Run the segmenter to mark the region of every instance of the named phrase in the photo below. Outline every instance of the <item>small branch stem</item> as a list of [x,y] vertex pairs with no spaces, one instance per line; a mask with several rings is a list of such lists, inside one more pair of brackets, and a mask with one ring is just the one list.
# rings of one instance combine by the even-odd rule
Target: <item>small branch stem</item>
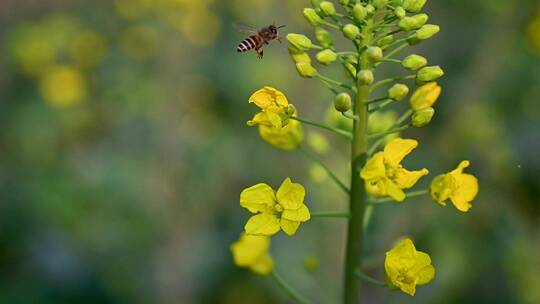
[[293,299],[296,301],[294,302],[305,304],[310,303],[302,296],[291,286],[274,270],[271,274],[272,277],[279,287]]
[[382,286],[386,287],[387,285],[385,282],[378,280],[369,276],[358,270],[355,273],[356,276],[360,279],[366,282],[373,284],[373,285]]
[[[373,205],[382,204],[393,202],[395,202],[395,200],[390,197],[383,197],[385,198],[373,199],[369,200],[369,204]],[[426,190],[421,190],[404,193],[406,194],[406,199],[414,197],[421,196],[428,194],[429,194],[429,190],[425,189]]]
[[342,190],[348,194],[350,191],[348,187],[342,182],[339,179],[333,172],[330,168],[325,165],[315,154],[304,146],[300,145],[300,150],[306,157],[310,159],[314,162],[318,164],[328,173],[331,178]]
[[411,79],[415,79],[416,77],[416,75],[407,75],[409,76],[397,77],[389,78],[381,80],[372,85],[371,90],[372,91],[373,91],[378,87],[382,85],[396,81],[403,80]]
[[408,124],[403,126],[402,126],[385,131],[368,135],[368,139],[374,139],[379,138],[385,136],[389,134],[400,132],[409,128],[411,126]]
[[311,217],[330,218],[350,218],[350,213],[347,211],[316,211],[310,213]]
[[350,132],[340,129],[336,128],[312,121],[298,117],[292,117],[291,115],[290,119],[298,120],[299,121],[306,124],[321,128],[333,132],[346,138],[349,140],[353,139],[352,138],[352,134]]

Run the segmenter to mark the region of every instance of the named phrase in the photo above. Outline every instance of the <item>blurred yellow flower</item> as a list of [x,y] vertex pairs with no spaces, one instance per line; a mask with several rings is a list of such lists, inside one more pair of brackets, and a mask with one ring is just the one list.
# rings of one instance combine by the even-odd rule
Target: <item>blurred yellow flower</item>
[[71,44],[70,50],[71,56],[73,60],[79,67],[84,68],[89,68],[93,67],[99,63],[103,58],[105,54],[106,50],[106,43],[104,37],[100,34],[96,32],[91,30],[87,30],[79,33],[73,40]]
[[320,133],[315,131],[313,131],[308,133],[307,141],[310,147],[315,151],[320,154],[324,154],[328,152],[330,145],[326,137]]
[[249,102],[257,105],[262,110],[246,123],[250,126],[259,125],[259,133],[262,139],[277,148],[285,150],[293,150],[303,141],[303,131],[301,123],[289,117],[296,117],[296,109],[288,103],[286,96],[280,91],[271,87],[264,87],[251,95]]
[[460,163],[456,169],[446,174],[437,176],[431,183],[431,194],[434,200],[435,200],[440,204],[444,206],[449,198],[457,209],[463,212],[467,212],[472,206],[471,202],[472,202],[478,193],[479,189],[478,181],[476,177],[470,174],[463,173],[463,169],[467,168],[471,163],[466,160]]
[[79,70],[72,66],[68,65],[60,65],[51,67],[40,79],[40,92],[46,102],[53,106],[60,108],[68,107],[79,103],[87,96],[87,85],[85,77]]
[[257,184],[242,191],[240,198],[240,205],[255,214],[248,221],[245,226],[245,230],[247,234],[262,235],[270,236],[276,234],[280,229],[290,236],[295,234],[301,222],[304,222],[310,219],[310,214],[306,205],[304,204],[305,190],[303,186],[297,183],[292,183],[290,178],[286,178],[276,193],[269,185],[262,183]]
[[424,285],[430,282],[435,277],[435,270],[431,263],[431,259],[429,255],[421,251],[417,251],[411,239],[405,238],[398,242],[391,250],[386,253],[385,264],[385,271],[388,285],[392,288],[398,289],[411,296],[415,295],[417,285]]
[[[189,44],[196,47],[205,47],[214,43],[217,39],[221,30],[221,22],[218,16],[208,8],[201,5],[190,5],[181,9],[171,10],[164,12],[166,19],[170,26],[180,32]],[[201,29],[205,29],[202,32]]]
[[536,16],[529,24],[527,30],[527,37],[531,46],[532,46],[537,53],[540,53],[540,12],[538,12]]
[[[398,113],[395,111],[388,111],[384,112],[379,111],[369,114],[368,123],[368,129],[369,133],[377,133],[387,131],[393,127],[398,118]],[[399,137],[400,133],[396,132],[385,136],[384,139],[384,144],[395,138]]]
[[400,163],[418,144],[417,140],[396,138],[389,142],[385,147],[383,151],[377,153],[370,158],[360,172],[360,176],[365,180],[367,192],[373,196],[389,196],[399,202],[403,201],[406,196],[402,189],[408,189],[415,185],[418,180],[423,176],[429,173],[428,169],[423,169],[415,171],[409,171],[403,167]]
[[411,97],[410,102],[411,107],[414,111],[418,111],[427,108],[431,107],[437,100],[440,95],[442,88],[435,82],[431,82],[422,86],[415,91]]
[[121,16],[127,19],[134,19],[139,18],[147,14],[152,10],[153,6],[153,0],[115,0],[114,5],[116,12]]
[[270,237],[266,236],[250,235],[243,233],[238,240],[231,245],[230,249],[233,255],[234,263],[240,267],[245,267],[260,275],[267,275],[271,273],[273,269],[273,259],[268,253],[270,245]]

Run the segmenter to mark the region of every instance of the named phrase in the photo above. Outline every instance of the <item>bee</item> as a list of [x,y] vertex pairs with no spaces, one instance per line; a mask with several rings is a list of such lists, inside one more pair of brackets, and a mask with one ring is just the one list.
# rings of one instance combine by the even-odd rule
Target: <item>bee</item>
[[274,24],[258,29],[249,26],[236,24],[236,27],[238,31],[246,33],[251,34],[248,38],[244,39],[237,47],[237,52],[241,53],[246,52],[253,49],[257,52],[257,57],[261,59],[263,56],[263,46],[268,45],[271,40],[277,40],[281,43],[280,37],[279,36],[278,29],[285,27],[285,25],[280,26],[276,27]]

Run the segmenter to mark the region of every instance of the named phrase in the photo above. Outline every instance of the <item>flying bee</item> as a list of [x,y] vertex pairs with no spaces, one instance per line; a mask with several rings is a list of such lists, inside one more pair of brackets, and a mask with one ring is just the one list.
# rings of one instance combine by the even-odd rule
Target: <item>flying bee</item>
[[263,46],[268,45],[271,40],[278,40],[281,44],[281,41],[278,33],[278,29],[286,26],[284,25],[277,27],[273,24],[263,28],[259,29],[244,25],[238,25],[237,23],[236,28],[241,32],[251,34],[248,38],[244,39],[237,47],[237,52],[246,52],[253,49],[258,53],[257,58],[263,58]]

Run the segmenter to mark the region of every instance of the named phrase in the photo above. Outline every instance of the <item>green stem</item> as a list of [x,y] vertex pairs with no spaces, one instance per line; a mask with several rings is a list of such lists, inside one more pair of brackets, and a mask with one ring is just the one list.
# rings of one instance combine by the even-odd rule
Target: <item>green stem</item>
[[320,74],[318,74],[314,77],[320,78],[319,79],[327,82],[336,86],[342,87],[347,89],[352,90],[352,88],[346,84],[343,83],[332,79],[324,76]]
[[[398,119],[389,130],[402,123],[408,118],[412,115],[412,110],[408,110],[399,118]],[[372,144],[368,151],[368,156],[370,157],[379,146],[383,143],[384,139],[384,137],[383,137],[379,139],[374,143]]]
[[369,113],[372,113],[382,109],[395,102],[395,100],[391,99],[390,99],[386,101],[381,103],[374,107],[369,109],[368,110]]
[[[370,95],[370,86],[357,83],[357,90],[355,101],[354,113],[359,119],[354,121],[353,134],[353,138],[351,150],[351,191],[349,205],[351,217],[348,224],[345,259],[345,271],[344,304],[357,304],[359,300],[360,290],[355,270],[360,268],[363,248],[363,220],[367,197],[363,181],[360,177],[359,172],[366,162],[367,154],[367,125],[368,115],[367,108],[364,103]],[[373,37],[372,31],[373,21],[371,18],[365,27],[363,27],[363,39],[358,48],[359,52],[359,69],[366,69],[370,68],[370,62],[363,50],[366,46],[371,45]]]
[[403,126],[402,126],[385,131],[368,135],[368,139],[373,139],[377,138],[382,137],[389,134],[400,132],[409,128],[411,126],[408,124]]
[[358,278],[366,282],[373,284],[373,285],[382,286],[386,287],[387,285],[385,282],[378,280],[367,275],[360,271],[356,271],[355,274]]
[[388,58],[384,58],[380,60],[380,62],[384,62],[395,63],[401,64],[402,61],[401,60]]
[[325,218],[329,217],[340,218],[350,218],[350,213],[347,211],[316,211],[310,213],[311,217],[318,217]]
[[346,112],[341,112],[344,117],[354,120],[358,120],[358,117],[356,115]]
[[327,21],[324,21],[323,19],[323,24],[327,26],[337,30],[341,30],[341,28],[339,26]]
[[272,277],[279,287],[292,298],[295,302],[304,304],[309,303],[306,299],[302,296],[291,286],[274,270],[271,274]]
[[321,46],[315,44],[311,44],[311,48],[319,50],[323,50],[324,48]]
[[387,83],[389,83],[401,80],[413,79],[416,78],[416,75],[407,75],[409,76],[396,77],[384,79],[379,81],[372,85],[371,90],[373,91],[378,87]]
[[318,164],[328,173],[331,178],[344,192],[349,193],[350,191],[344,183],[340,181],[338,177],[334,174],[332,170],[327,167],[315,154],[304,146],[300,145],[299,149],[305,156]]
[[366,101],[363,103],[366,105],[382,101],[387,101],[392,100],[391,98],[387,97],[383,97],[379,98]]
[[298,117],[292,117],[291,115],[290,119],[293,119],[309,125],[315,126],[333,132],[342,136],[350,140],[352,139],[352,135],[351,133],[341,129],[336,128],[319,123]]
[[[386,197],[382,198],[370,200],[369,199],[369,203],[373,205],[379,204],[383,204],[393,202],[395,202],[395,200],[390,197]],[[423,190],[413,191],[405,193],[406,195],[406,199],[408,198],[426,195],[427,194],[429,194],[429,190],[425,189],[427,190]]]
[[373,205],[368,205],[365,210],[363,221],[363,227],[364,231],[367,231],[367,229],[371,220],[371,219],[373,212]]

